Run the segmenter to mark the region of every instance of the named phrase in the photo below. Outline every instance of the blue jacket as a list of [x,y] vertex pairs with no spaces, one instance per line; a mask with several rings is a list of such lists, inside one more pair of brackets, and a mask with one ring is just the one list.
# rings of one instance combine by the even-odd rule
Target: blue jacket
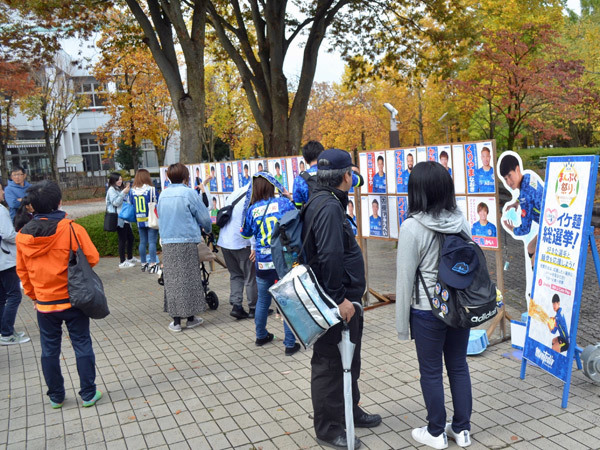
[[201,197],[197,195],[194,189],[182,184],[171,184],[168,190],[164,190],[158,201],[157,209],[159,220],[159,227],[162,244],[181,243],[198,243],[202,241],[201,228],[209,234],[212,230],[210,215],[208,210],[202,202]]
[[9,211],[11,220],[14,220],[15,215],[21,203],[18,199],[24,198],[26,194],[26,190],[32,185],[29,182],[25,181],[23,186],[18,185],[11,180],[9,180],[6,188],[5,189],[5,200],[9,207]]

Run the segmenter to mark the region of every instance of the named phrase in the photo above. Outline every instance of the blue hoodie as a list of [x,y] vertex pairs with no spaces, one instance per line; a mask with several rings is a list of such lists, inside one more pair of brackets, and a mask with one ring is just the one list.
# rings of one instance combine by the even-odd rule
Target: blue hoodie
[[13,220],[19,207],[22,202],[18,199],[22,199],[26,196],[26,191],[31,185],[29,182],[25,181],[23,187],[17,184],[10,179],[7,186],[5,190],[5,200],[9,207],[9,211],[11,219],[11,221]]

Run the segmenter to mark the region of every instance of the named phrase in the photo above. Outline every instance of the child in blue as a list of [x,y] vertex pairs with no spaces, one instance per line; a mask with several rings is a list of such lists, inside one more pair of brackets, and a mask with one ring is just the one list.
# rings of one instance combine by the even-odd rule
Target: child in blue
[[[535,179],[532,179],[530,174],[523,174],[518,159],[512,155],[507,155],[502,158],[500,165],[500,173],[511,190],[519,190],[519,195],[518,199],[507,207],[507,211],[512,208],[516,209],[521,207],[521,224],[518,228],[506,220],[503,221],[506,228],[516,236],[527,236],[531,230],[532,222],[539,223],[542,200],[543,198],[544,186]],[[537,234],[527,245],[527,251],[533,263],[537,241]]]
[[167,169],[165,169],[164,172],[164,187],[165,189],[171,185],[170,181],[167,175]]
[[[250,259],[254,258],[256,265],[256,278],[258,289],[258,298],[255,312],[256,346],[262,346],[272,341],[275,336],[266,330],[268,311],[272,301],[269,289],[278,279],[272,259],[270,246],[273,230],[279,219],[287,212],[295,209],[293,203],[285,196],[275,197],[275,184],[280,185],[269,173],[259,172],[252,177],[251,197],[241,232],[242,237],[249,239],[254,237],[256,241],[255,251],[251,253]],[[296,343],[295,336],[284,322],[284,343],[286,356],[292,355],[300,349],[300,344]]]
[[379,202],[375,199],[372,203],[372,208],[373,214],[370,218],[370,236],[382,236],[382,217],[378,216],[379,206]]
[[226,174],[227,174],[224,180],[224,184],[223,189],[224,192],[233,192],[234,188],[232,173],[232,170],[230,165],[229,164],[226,168]]
[[555,293],[552,298],[552,307],[556,314],[556,316],[550,322],[548,325],[551,333],[553,334],[558,332],[558,336],[553,338],[552,343],[552,349],[557,352],[561,353],[566,351],[569,347],[569,336],[567,324],[560,305],[560,297]]
[[482,167],[475,169],[475,192],[480,193],[491,193],[495,192],[494,168],[490,166],[491,158],[491,150],[487,147],[483,147],[481,154]]
[[495,226],[486,219],[489,213],[489,209],[486,203],[480,202],[477,207],[477,212],[480,218],[481,219],[473,224],[471,232],[472,236],[493,237],[497,237],[497,230]]
[[378,171],[373,178],[373,193],[386,193],[386,176],[384,172],[384,160],[383,156],[379,155],[377,159],[377,163]]

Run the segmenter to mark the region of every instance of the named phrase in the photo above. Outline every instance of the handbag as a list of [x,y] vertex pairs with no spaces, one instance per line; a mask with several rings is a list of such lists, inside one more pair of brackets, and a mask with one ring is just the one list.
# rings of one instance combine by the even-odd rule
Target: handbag
[[312,346],[318,338],[340,322],[339,311],[336,304],[320,286],[310,266],[306,265],[297,265],[275,284],[269,290],[276,302],[280,311],[288,325],[298,340],[306,348]]
[[200,242],[197,244],[199,260],[202,264],[202,262],[214,261],[216,258],[216,256],[214,252],[209,249],[208,245],[204,242]]
[[136,223],[136,215],[135,206],[131,203],[128,201],[124,201],[122,205],[121,211],[119,212],[118,217],[128,222]]
[[246,192],[245,192],[235,200],[231,205],[227,205],[220,209],[217,214],[216,222],[217,226],[221,228],[225,226],[230,221],[233,214],[233,210],[236,205],[239,201],[246,196]]
[[106,211],[105,213],[104,220],[104,231],[111,232],[115,232],[117,231],[118,221],[118,214],[115,212],[110,212]]
[[[104,291],[102,282],[98,275],[94,272],[81,248],[79,241],[71,223],[70,224],[71,231],[70,240],[71,243],[70,248],[68,266],[68,287],[69,299],[72,307],[79,309],[87,316],[93,319],[100,319],[104,318],[110,314],[106,297]],[[73,251],[71,238],[74,234],[77,245],[77,250]]]
[[153,187],[153,195],[152,200],[148,204],[148,227],[152,229],[159,229],[159,220],[157,210],[156,190]]

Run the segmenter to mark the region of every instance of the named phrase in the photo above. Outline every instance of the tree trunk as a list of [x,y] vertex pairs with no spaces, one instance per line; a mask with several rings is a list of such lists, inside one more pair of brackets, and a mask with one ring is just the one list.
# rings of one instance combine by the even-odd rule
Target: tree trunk
[[2,129],[2,112],[0,109],[0,151],[1,177],[2,181],[6,184],[9,176],[7,164],[7,152],[8,142],[10,135],[10,107],[11,103],[10,100],[5,109],[6,113],[6,122],[5,133]]
[[513,150],[514,145],[516,136],[515,125],[515,120],[510,118],[507,121],[508,132],[507,141],[507,150]]
[[419,142],[420,146],[425,144],[424,136],[423,113],[423,106],[420,88],[420,85],[417,89],[418,105],[418,124]]
[[488,100],[488,104],[489,122],[489,134],[488,138],[490,139],[494,139],[495,133],[495,121],[493,111],[493,106],[491,100]]
[[178,118],[180,130],[180,150],[179,161],[184,164],[188,164],[197,162],[202,160],[202,150],[203,140],[202,136],[203,122],[203,116],[199,113],[194,101],[188,95],[177,103],[175,108]]

